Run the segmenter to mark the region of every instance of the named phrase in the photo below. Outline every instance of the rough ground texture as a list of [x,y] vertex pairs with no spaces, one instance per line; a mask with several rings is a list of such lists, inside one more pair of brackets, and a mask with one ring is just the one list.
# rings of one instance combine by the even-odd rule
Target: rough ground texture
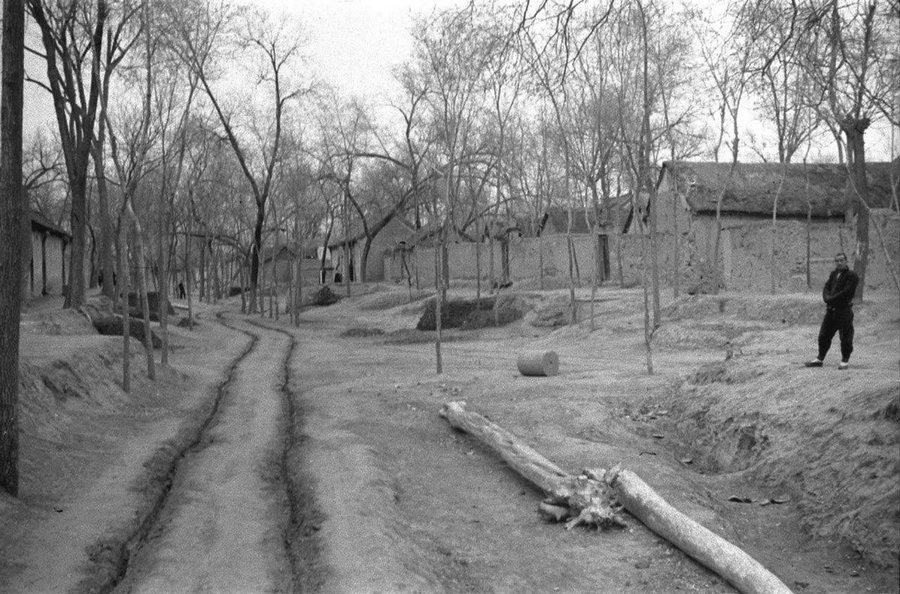
[[[813,352],[822,307],[818,295],[688,297],[667,301],[654,341],[653,375],[647,375],[640,291],[602,289],[595,304],[595,318],[565,326],[565,291],[517,296],[516,305],[529,308],[523,319],[499,328],[447,331],[441,350],[444,373],[436,376],[433,332],[416,331],[428,294],[372,284],[331,306],[306,309],[298,329],[283,319],[252,317],[263,360],[240,369],[196,456],[181,466],[172,482],[171,507],[161,513],[120,589],[149,591],[178,573],[206,572],[205,583],[237,591],[248,585],[216,581],[210,554],[238,536],[279,532],[278,512],[238,513],[277,500],[278,432],[294,436],[282,452],[298,519],[282,543],[300,563],[268,568],[261,588],[338,592],[383,591],[452,592],[728,592],[730,587],[630,518],[627,530],[598,533],[542,522],[536,510],[541,496],[467,435],[452,430],[437,414],[444,401],[463,400],[568,471],[621,464],[634,471],[676,507],[749,552],[797,592],[897,592],[900,521],[900,310],[896,297],[872,295],[857,309],[857,348],[850,371],[838,371],[834,352],[821,370],[801,367]],[[171,364],[154,383],[143,378],[141,346],[132,342],[134,391],[121,393],[121,338],[98,336],[83,316],[38,303],[22,317],[22,493],[18,500],[0,494],[0,592],[94,591],[121,570],[126,544],[153,511],[175,455],[200,433],[218,387],[247,347],[247,336],[223,325],[214,313],[222,310],[242,325],[238,300],[202,307],[196,329],[170,328]],[[515,371],[519,352],[551,348],[560,354],[559,376],[527,379]],[[265,399],[279,391],[275,362],[283,355],[289,371],[283,388],[296,414],[286,428]],[[260,460],[227,462],[242,446],[253,451],[254,437],[238,435],[249,423],[263,440]],[[273,538],[244,538],[245,556],[275,556]],[[205,492],[228,480],[241,488],[219,490],[228,497],[250,497],[244,506],[208,499]],[[170,544],[179,533],[196,539],[192,547]],[[473,299],[475,291],[456,286],[453,297]],[[284,351],[288,335],[297,348]]]

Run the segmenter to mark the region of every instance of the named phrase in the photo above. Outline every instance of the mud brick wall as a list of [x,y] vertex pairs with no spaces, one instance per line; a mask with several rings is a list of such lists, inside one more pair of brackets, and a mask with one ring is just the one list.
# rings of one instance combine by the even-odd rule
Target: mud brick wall
[[[809,228],[809,258],[810,286],[807,290],[807,224],[804,219],[777,220],[774,230],[775,267],[775,293],[819,291],[833,268],[834,253],[844,251],[851,256],[855,249],[854,223],[841,224],[833,220],[813,220]],[[773,225],[771,219],[724,216],[720,242],[723,290],[762,293],[771,292],[772,272]],[[703,217],[685,223],[677,238],[670,232],[658,233],[658,264],[661,283],[670,287],[674,282],[676,253],[679,260],[680,290],[685,293],[711,292],[713,280],[713,257],[715,242],[715,217]],[[565,286],[568,282],[569,258],[565,234],[537,238],[513,238],[509,243],[509,274],[513,282],[539,279],[541,264],[547,286]],[[871,290],[895,290],[890,269],[900,277],[900,215],[887,211],[873,211],[866,286]],[[609,272],[608,283],[619,284],[617,253],[622,253],[622,273],[625,286],[637,286],[642,279],[641,238],[634,233],[618,237],[608,236]],[[449,280],[475,281],[477,275],[477,251],[474,243],[453,242],[448,245]],[[595,244],[589,235],[574,235],[572,239],[577,266],[576,273],[580,286],[589,286],[593,279]],[[418,268],[419,282],[425,287],[434,283],[434,248],[419,248],[407,254],[410,273],[414,278]],[[385,280],[399,282],[405,278],[398,253],[384,257]],[[490,245],[484,242],[480,250],[482,282],[490,281]],[[498,241],[494,246],[494,279],[500,279],[502,251]],[[650,242],[647,238],[648,267]]]

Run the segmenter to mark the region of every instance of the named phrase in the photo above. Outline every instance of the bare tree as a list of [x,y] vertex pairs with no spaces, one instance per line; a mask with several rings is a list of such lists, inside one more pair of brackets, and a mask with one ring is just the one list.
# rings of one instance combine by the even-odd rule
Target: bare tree
[[895,100],[900,84],[889,63],[896,60],[896,16],[890,8],[880,13],[877,0],[856,0],[842,4],[835,0],[806,0],[802,6],[805,25],[810,34],[803,63],[824,98],[822,106],[827,123],[845,136],[849,179],[852,191],[848,203],[848,212],[856,217],[856,243],[854,269],[860,278],[856,298],[863,299],[869,250],[869,207],[866,171],[865,134],[875,119],[886,118],[897,126],[896,112],[887,107]]
[[[296,35],[281,24],[276,24],[264,13],[237,14],[222,4],[200,8],[189,18],[180,19],[179,35],[182,57],[197,77],[213,107],[224,135],[232,149],[254,198],[256,213],[250,268],[251,312],[257,312],[257,291],[266,207],[280,155],[282,128],[285,106],[304,92],[301,88],[291,86],[289,79],[291,66],[300,56],[301,46]],[[214,87],[212,58],[215,44],[219,43],[236,23],[240,23],[236,38],[237,47],[246,52],[253,52],[261,58],[257,71],[257,93],[262,86],[269,87],[268,114],[251,116],[251,121],[241,126],[236,109],[221,102],[222,93]]]
[[140,37],[141,26],[132,26],[133,20],[141,9],[140,2],[133,5],[122,5],[121,18],[115,19],[111,13],[107,18],[109,29],[103,51],[99,55],[100,63],[98,67],[102,72],[98,112],[98,124],[94,141],[91,149],[97,193],[97,202],[93,211],[99,221],[100,232],[99,251],[99,268],[102,278],[101,288],[102,294],[115,301],[114,266],[112,254],[113,230],[110,212],[109,195],[105,166],[106,110],[109,100],[111,83],[114,72]]
[[716,28],[707,23],[706,35],[698,31],[702,56],[717,95],[718,135],[713,147],[713,155],[718,163],[720,148],[730,127],[730,141],[725,141],[730,149],[731,163],[728,173],[719,190],[716,203],[716,226],[711,266],[712,292],[717,294],[723,284],[723,273],[720,260],[722,229],[721,216],[721,205],[738,165],[740,145],[740,110],[747,93],[753,73],[752,65],[760,32],[760,23],[756,22],[756,27],[741,27],[735,24],[744,22],[740,14],[749,9],[750,2],[728,4],[727,14],[731,14],[733,24],[724,35]]
[[442,308],[449,279],[445,278],[446,266],[447,233],[454,221],[454,208],[460,197],[461,164],[469,157],[467,153],[475,115],[480,109],[486,87],[485,74],[492,54],[508,42],[490,34],[481,26],[486,16],[473,1],[463,7],[436,13],[430,19],[418,21],[413,30],[415,57],[422,80],[422,87],[430,90],[425,96],[436,140],[432,172],[440,177],[442,199],[437,191],[432,192],[432,224],[438,235],[438,245],[436,251],[436,338],[435,342],[436,372],[442,374],[441,336]]
[[[123,119],[122,132],[117,132],[112,121],[108,105],[104,105],[105,125],[109,134],[110,151],[116,170],[122,195],[122,202],[118,225],[122,239],[126,236],[129,222],[133,225],[137,251],[139,295],[144,324],[144,344],[149,378],[155,381],[155,367],[150,320],[149,304],[147,296],[146,260],[142,227],[133,207],[135,196],[146,172],[148,157],[155,139],[151,137],[152,100],[153,92],[153,60],[157,45],[152,36],[150,5],[143,4],[140,14],[141,28],[143,40],[143,81],[135,81],[142,89],[140,106],[127,111]],[[129,296],[127,292],[123,296],[122,310],[125,321],[130,317]],[[128,359],[127,351],[130,335],[123,331],[124,349],[124,361]],[[128,269],[120,270],[120,278],[128,277]],[[127,252],[127,242],[122,241],[120,248]],[[120,261],[127,261],[127,255],[120,255]],[[103,95],[102,100],[108,102],[108,96]],[[120,144],[126,145],[120,150]]]
[[21,1],[4,0],[2,27],[2,87],[0,91],[0,234],[4,239],[0,248],[0,323],[4,330],[0,334],[0,431],[0,488],[17,497],[19,484],[18,461],[19,428],[18,423],[19,356],[19,321],[21,309],[22,256],[25,240],[24,224],[28,220],[22,178],[22,147],[24,51],[24,8]]
[[28,10],[40,30],[43,52],[31,48],[27,50],[45,59],[47,83],[29,76],[28,80],[46,89],[52,96],[59,134],[63,150],[72,201],[70,221],[72,237],[68,288],[65,299],[65,307],[79,307],[84,303],[85,287],[84,267],[86,243],[87,207],[87,180],[100,92],[100,69],[102,45],[109,10],[105,0],[97,0],[96,4],[75,2],[59,3],[48,0],[27,0]]

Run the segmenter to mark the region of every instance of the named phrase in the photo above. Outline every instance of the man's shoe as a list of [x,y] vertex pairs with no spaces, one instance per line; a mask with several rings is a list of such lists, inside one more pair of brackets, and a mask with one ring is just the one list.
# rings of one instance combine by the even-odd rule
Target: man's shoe
[[823,365],[823,361],[818,359],[814,359],[805,363],[806,368],[807,367],[822,367]]
[[849,362],[845,361],[843,361],[839,363],[838,368],[840,370],[845,370],[849,368]]

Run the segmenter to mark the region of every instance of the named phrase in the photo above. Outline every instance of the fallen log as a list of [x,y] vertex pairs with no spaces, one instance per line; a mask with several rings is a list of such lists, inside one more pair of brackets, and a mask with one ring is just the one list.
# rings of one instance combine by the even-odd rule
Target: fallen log
[[622,507],[659,535],[745,593],[791,593],[782,581],[742,550],[691,519],[670,505],[633,472],[615,467],[609,470],[586,470],[579,476],[570,475],[510,433],[481,415],[466,411],[464,402],[450,402],[443,405],[440,413],[454,428],[467,432],[497,453],[516,472],[548,496],[539,506],[543,517],[559,521],[567,520],[567,529],[582,524],[599,527],[624,526],[618,510]]
[[778,578],[744,551],[687,516],[670,505],[639,477],[629,470],[622,470],[616,473],[607,473],[606,480],[613,489],[617,499],[624,507],[654,532],[667,540],[706,567],[720,575],[741,592],[750,593],[791,593],[788,587]]
[[[558,509],[551,510],[544,509],[545,516],[568,519],[567,528],[583,525],[598,527],[625,527],[624,522],[619,513],[620,507],[614,503],[611,489],[600,476],[583,474],[579,476],[570,475],[510,433],[479,414],[466,411],[464,402],[449,402],[443,406],[440,413],[453,427],[471,434],[494,451],[522,477],[545,493],[545,505]],[[558,508],[565,508],[567,512],[564,516]]]

